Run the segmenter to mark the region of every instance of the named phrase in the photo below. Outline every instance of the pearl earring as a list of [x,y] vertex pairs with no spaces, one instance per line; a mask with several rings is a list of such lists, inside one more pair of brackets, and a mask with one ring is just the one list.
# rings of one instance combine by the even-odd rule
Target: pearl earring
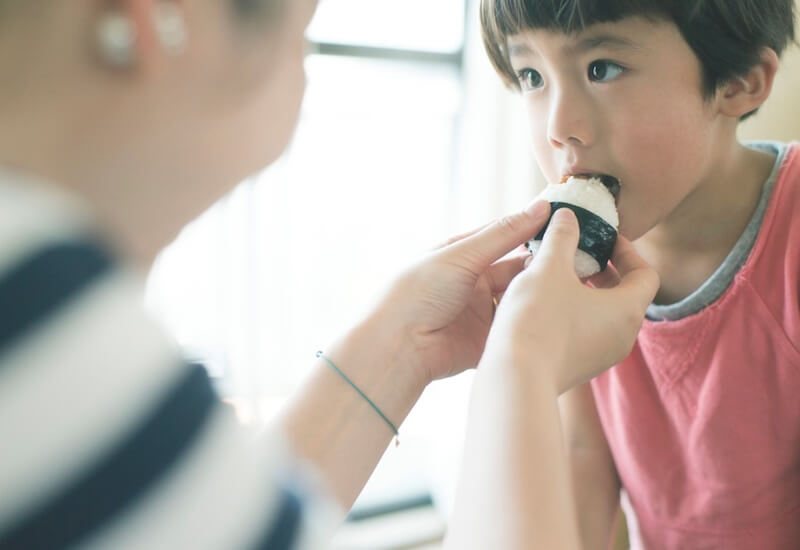
[[[98,20],[96,24],[96,40],[99,54],[104,61],[115,67],[128,67],[136,61],[136,29],[130,18],[120,11],[107,11]],[[155,4],[153,13],[154,29],[158,40],[165,52],[171,55],[178,55],[184,50],[188,36],[185,20],[182,12],[175,3],[163,1]]]
[[183,52],[186,44],[188,35],[185,21],[182,10],[173,2],[162,1],[155,5],[154,18],[155,28],[159,41],[166,52],[171,55],[177,55]]
[[96,24],[96,40],[99,54],[102,59],[109,64],[116,67],[128,66],[134,62],[136,55],[136,28],[128,17],[117,11],[107,11],[99,18]]

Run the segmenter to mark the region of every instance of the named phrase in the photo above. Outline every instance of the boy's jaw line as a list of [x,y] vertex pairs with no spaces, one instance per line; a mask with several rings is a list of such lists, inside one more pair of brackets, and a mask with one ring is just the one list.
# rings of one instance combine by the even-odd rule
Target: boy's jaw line
[[[734,153],[735,159],[726,165],[732,167],[699,184],[674,208],[636,241],[648,242],[650,247],[674,253],[696,253],[715,246],[728,247],[733,246],[751,217],[760,197],[763,184],[772,169],[773,160],[762,158],[755,160],[757,153],[737,143],[738,152]],[[741,192],[734,194],[728,192],[732,184]],[[717,162],[714,166],[725,166],[727,163]],[[725,202],[724,197],[736,199]]]

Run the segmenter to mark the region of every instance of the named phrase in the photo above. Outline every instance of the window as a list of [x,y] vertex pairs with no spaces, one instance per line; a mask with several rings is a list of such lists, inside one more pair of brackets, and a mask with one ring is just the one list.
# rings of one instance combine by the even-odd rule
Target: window
[[[267,418],[299,383],[319,350],[353,324],[395,274],[437,242],[524,203],[532,196],[531,178],[508,162],[513,143],[524,144],[523,131],[501,125],[505,119],[517,123],[522,117],[506,115],[508,96],[489,67],[477,42],[475,4],[455,0],[322,0],[308,32],[312,52],[307,59],[308,87],[296,135],[281,161],[243,183],[186,229],[160,257],[150,277],[148,300],[188,354],[204,361],[224,394],[235,399],[246,417]],[[391,492],[447,489],[454,481],[470,376],[431,386],[401,430],[403,445],[389,451],[361,501],[378,501]],[[442,444],[451,444],[444,454],[429,451]],[[472,57],[481,61],[471,70]]]
[[316,350],[344,331],[398,269],[448,233],[448,204],[454,192],[454,163],[463,98],[462,76],[465,0],[322,0],[308,32],[312,52],[307,59],[308,88],[295,138],[281,161],[247,181],[191,225],[160,257],[151,277],[149,300],[189,354],[204,361],[225,393],[265,407],[282,400],[301,379]]
[[352,45],[357,49],[367,47],[384,48],[400,55],[410,52],[452,54],[459,56],[463,50],[465,19],[465,0],[438,0],[434,2],[427,0],[323,0],[319,5],[317,13],[308,31],[309,39],[318,44]]

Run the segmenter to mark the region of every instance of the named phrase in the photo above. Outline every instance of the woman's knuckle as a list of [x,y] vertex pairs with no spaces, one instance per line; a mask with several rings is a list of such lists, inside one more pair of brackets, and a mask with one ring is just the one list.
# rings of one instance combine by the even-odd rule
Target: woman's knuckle
[[519,232],[520,226],[520,222],[518,216],[511,215],[507,215],[498,219],[497,223],[499,228],[506,232],[511,234],[515,234]]

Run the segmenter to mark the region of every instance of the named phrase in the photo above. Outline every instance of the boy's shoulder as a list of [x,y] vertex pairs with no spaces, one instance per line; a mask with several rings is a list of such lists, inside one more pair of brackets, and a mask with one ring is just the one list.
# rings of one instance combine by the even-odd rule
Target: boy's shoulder
[[774,183],[773,198],[770,202],[773,217],[785,219],[793,226],[800,228],[800,218],[795,215],[796,209],[800,201],[800,142],[776,143],[779,153],[773,177]]
[[744,269],[746,278],[778,319],[793,319],[792,325],[797,324],[795,337],[800,340],[800,318],[798,314],[800,303],[800,257],[797,253],[800,248],[800,217],[796,214],[800,205],[800,141],[783,144],[771,144],[781,150],[775,168],[769,201],[759,233],[757,241]]
[[800,141],[794,141],[786,144],[786,152],[783,164],[780,171],[787,173],[787,178],[793,181],[800,180]]
[[794,187],[800,184],[800,142],[796,141],[789,142],[769,141],[751,141],[746,143],[746,146],[754,150],[770,154],[775,158],[772,170],[765,183],[771,194],[782,194],[783,188],[788,187]]

